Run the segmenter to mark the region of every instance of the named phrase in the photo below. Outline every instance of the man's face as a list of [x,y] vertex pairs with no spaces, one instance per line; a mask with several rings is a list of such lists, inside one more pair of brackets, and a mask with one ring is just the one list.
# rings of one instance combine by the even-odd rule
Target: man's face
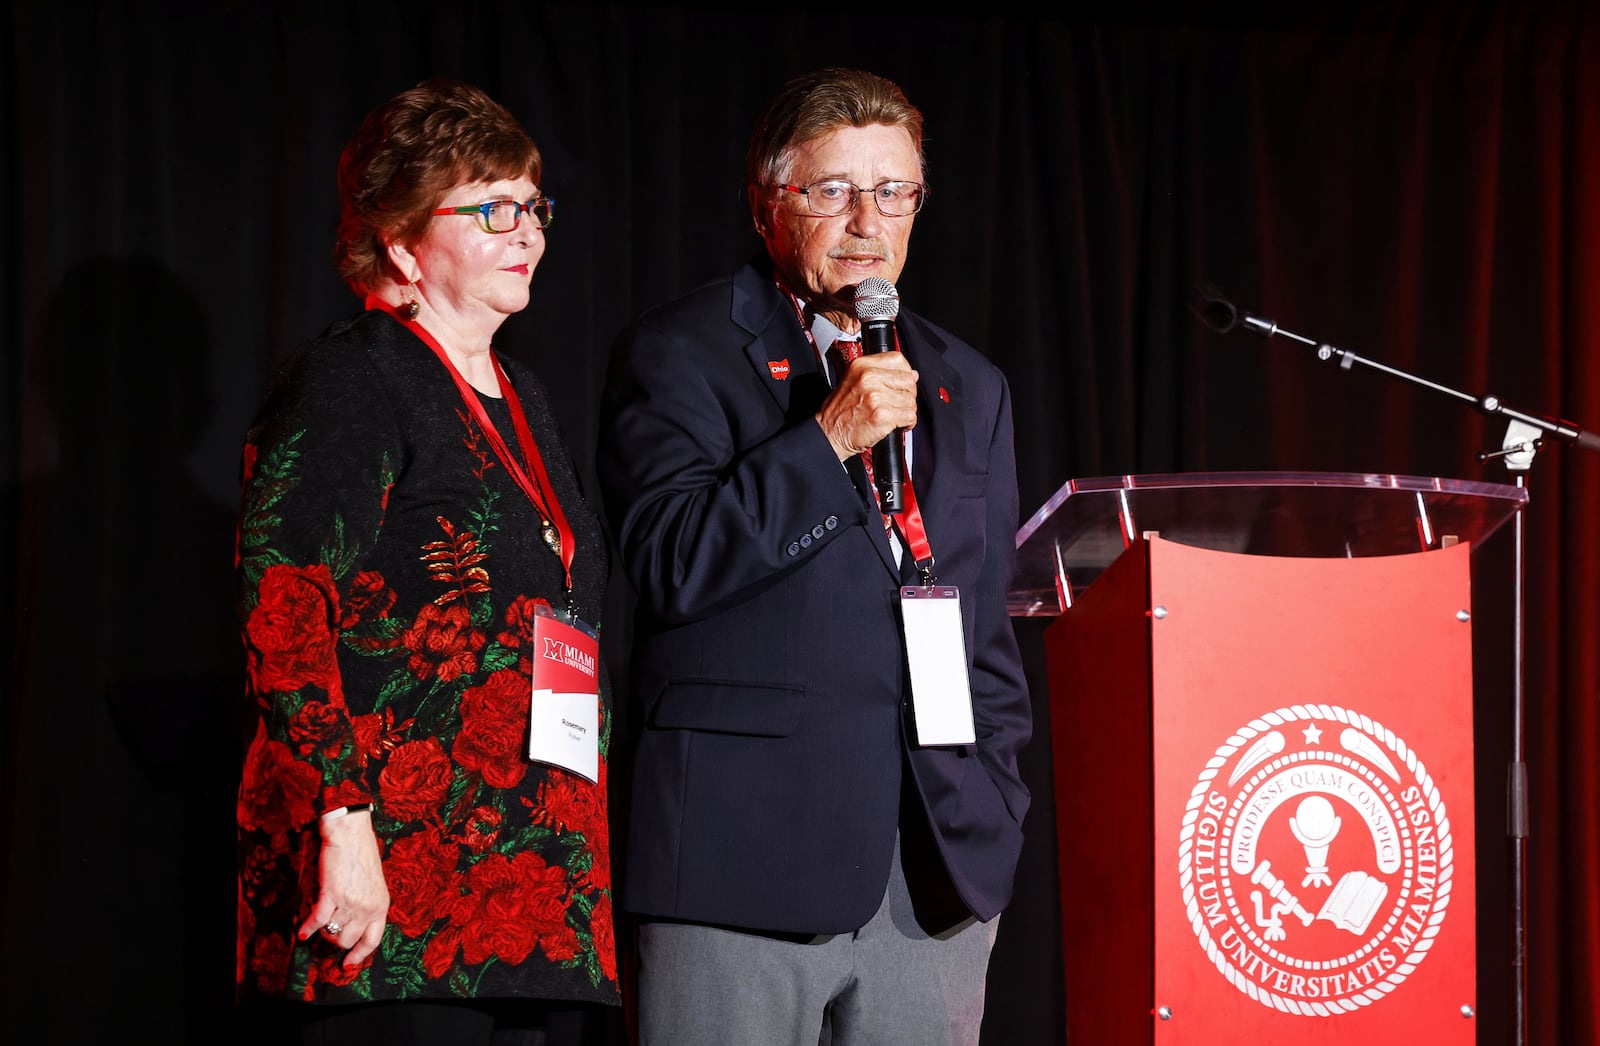
[[861,280],[876,276],[895,284],[905,263],[908,242],[915,216],[884,217],[872,199],[873,188],[885,181],[920,182],[918,158],[909,133],[902,128],[879,124],[862,127],[844,127],[796,148],[788,184],[802,187],[829,180],[847,181],[864,191],[846,213],[825,218],[812,213],[805,194],[774,188],[768,191],[758,227],[780,279],[818,311],[848,320],[838,325],[854,331],[854,288]]

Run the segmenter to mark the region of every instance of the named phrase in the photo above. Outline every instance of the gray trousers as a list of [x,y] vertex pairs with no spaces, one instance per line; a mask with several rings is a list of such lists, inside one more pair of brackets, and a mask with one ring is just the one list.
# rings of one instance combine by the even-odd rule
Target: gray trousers
[[971,917],[930,934],[915,917],[897,842],[885,899],[868,924],[855,932],[804,939],[677,922],[645,922],[639,928],[638,968],[639,1046],[977,1046],[982,1018],[987,967],[999,920],[982,923]]

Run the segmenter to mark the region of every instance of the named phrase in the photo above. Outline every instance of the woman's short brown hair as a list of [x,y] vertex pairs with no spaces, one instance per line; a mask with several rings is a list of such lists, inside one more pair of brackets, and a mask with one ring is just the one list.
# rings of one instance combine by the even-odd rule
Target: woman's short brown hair
[[506,109],[475,86],[436,77],[403,92],[369,113],[340,155],[337,178],[341,212],[334,251],[335,268],[355,293],[363,295],[379,286],[386,276],[396,278],[386,252],[387,241],[416,242],[441,198],[458,185],[528,177],[537,187],[542,177],[542,158],[533,141]]

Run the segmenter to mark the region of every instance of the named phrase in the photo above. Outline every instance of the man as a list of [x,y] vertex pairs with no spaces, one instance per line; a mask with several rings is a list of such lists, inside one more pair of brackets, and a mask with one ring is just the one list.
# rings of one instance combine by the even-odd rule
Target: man
[[[846,1046],[978,1042],[986,969],[1000,910],[1009,902],[1029,797],[1015,759],[1031,732],[1030,700],[1004,598],[1013,566],[1017,511],[1009,388],[999,370],[955,336],[904,310],[896,318],[899,348],[829,367],[833,340],[860,332],[854,295],[865,279],[897,280],[925,191],[921,116],[893,83],[863,71],[827,68],[788,83],[755,126],[745,163],[749,202],[767,257],[641,317],[618,338],[603,400],[598,462],[605,507],[638,600],[631,668],[637,742],[622,905],[639,917],[639,1022],[641,1046]],[[885,523],[859,455],[905,430],[906,506]],[[956,588],[960,610],[930,642],[921,614],[930,594]],[[938,649],[966,651],[948,678],[922,671],[910,635]],[[933,707],[970,714],[970,737],[924,737]]]

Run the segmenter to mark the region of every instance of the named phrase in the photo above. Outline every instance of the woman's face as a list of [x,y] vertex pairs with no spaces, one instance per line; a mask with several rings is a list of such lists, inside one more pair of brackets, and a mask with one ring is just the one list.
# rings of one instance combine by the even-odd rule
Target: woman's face
[[[530,278],[545,249],[544,232],[535,217],[524,212],[515,230],[504,233],[487,232],[478,213],[433,215],[423,235],[409,250],[417,266],[416,291],[425,306],[454,325],[499,324],[505,317],[528,306]],[[524,202],[539,194],[531,180],[525,178],[461,185],[450,191],[438,203],[439,207],[472,206],[495,200]]]

